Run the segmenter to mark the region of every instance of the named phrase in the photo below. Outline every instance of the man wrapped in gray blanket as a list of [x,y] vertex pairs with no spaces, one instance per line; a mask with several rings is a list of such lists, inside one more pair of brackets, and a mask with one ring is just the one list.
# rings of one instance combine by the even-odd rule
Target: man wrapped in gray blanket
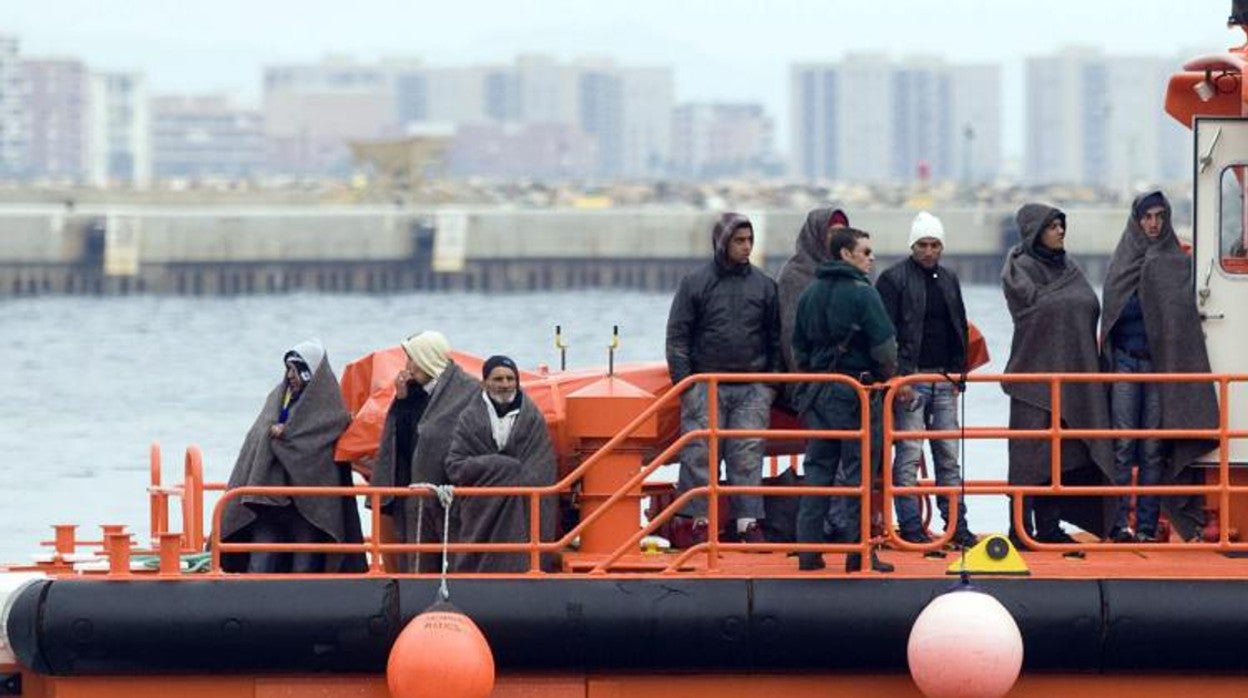
[[[491,356],[484,364],[481,397],[469,403],[458,420],[447,459],[447,475],[455,487],[504,487],[543,486],[553,484],[556,478],[556,461],[545,419],[536,404],[520,390],[516,363],[506,356]],[[509,543],[530,541],[530,498],[518,496],[456,497],[454,506],[459,510],[458,542]],[[527,572],[530,568],[530,556],[525,553],[460,553],[453,556],[452,569],[457,572]],[[556,497],[542,497],[540,508],[540,534],[543,541],[552,540],[555,533]],[[545,555],[542,562],[544,568],[551,567],[553,556]]]

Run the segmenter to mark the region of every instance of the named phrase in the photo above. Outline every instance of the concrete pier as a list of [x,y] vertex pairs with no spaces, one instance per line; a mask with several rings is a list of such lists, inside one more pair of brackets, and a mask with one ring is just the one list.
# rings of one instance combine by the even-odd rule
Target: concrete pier
[[[598,288],[672,290],[686,271],[709,258],[713,212],[679,209],[537,210],[442,208],[415,209],[323,206],[251,207],[88,206],[79,207],[0,205],[0,297],[58,294],[124,295],[128,294],[229,295],[302,291],[353,293],[385,293],[416,290],[462,290],[496,292]],[[996,283],[1005,250],[1017,240],[1010,209],[935,210],[947,230],[946,260],[966,282]],[[1123,214],[1119,210],[1070,210],[1068,247],[1096,281],[1121,230]],[[759,261],[774,274],[790,255],[805,212],[789,210],[745,210],[755,224]],[[906,255],[905,243],[913,210],[865,211],[851,216],[855,226],[869,231],[881,266]]]

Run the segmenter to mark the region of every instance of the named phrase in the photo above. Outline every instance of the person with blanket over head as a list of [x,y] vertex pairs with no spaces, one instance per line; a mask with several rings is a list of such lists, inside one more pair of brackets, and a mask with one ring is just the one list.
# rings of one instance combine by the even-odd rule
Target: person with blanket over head
[[[1191,258],[1181,249],[1171,222],[1171,206],[1162,191],[1151,191],[1137,197],[1108,269],[1104,287],[1104,313],[1101,328],[1103,363],[1114,373],[1209,373],[1210,365],[1193,290]],[[1118,429],[1216,429],[1219,419],[1216,394],[1212,383],[1152,383],[1125,381],[1114,383],[1110,391],[1113,428]],[[1189,467],[1196,457],[1217,447],[1216,439],[1115,439],[1113,482],[1118,485],[1130,484],[1133,464],[1139,467],[1138,485],[1194,484],[1195,471]],[[1136,501],[1136,530],[1129,528],[1130,495],[1119,498],[1110,535],[1115,542],[1154,542],[1157,537],[1161,497],[1141,494]],[[1204,523],[1202,496],[1165,497],[1169,518],[1184,540],[1197,540]]]
[[[539,408],[519,387],[519,372],[512,358],[497,355],[489,358],[483,366],[483,382],[479,397],[465,408],[456,425],[447,461],[447,474],[455,487],[530,487],[552,485],[556,479],[556,458],[547,430],[547,424]],[[466,496],[456,498],[455,505],[459,512],[458,543],[517,543],[530,541],[530,498],[522,496]],[[530,556],[526,553],[460,553],[453,556],[452,569],[457,572],[525,572],[530,570]],[[542,497],[539,516],[541,540],[548,541],[554,537],[556,506],[555,496]],[[545,555],[543,566],[548,567],[552,556]]]
[[[226,489],[250,486],[265,487],[289,486],[308,487],[351,486],[350,466],[333,461],[334,445],[350,420],[337,379],[325,357],[325,350],[318,340],[308,340],[297,345],[283,355],[284,378],[268,395],[261,412],[246,436]],[[223,511],[220,538],[225,543],[362,543],[362,532],[354,498],[271,495],[245,495],[228,500]],[[221,564],[226,571],[265,573],[295,572],[300,573],[363,571],[366,567],[363,554],[332,554],[309,552],[224,553]]]
[[[374,486],[403,487],[418,483],[448,484],[445,462],[456,420],[479,391],[479,384],[451,359],[451,344],[441,332],[424,331],[401,342],[407,357],[405,368],[395,378],[396,395],[387,416],[370,484]],[[402,498],[382,498],[383,511],[391,520],[397,540],[403,543],[441,543],[443,539],[445,512],[439,500],[430,494],[426,496],[410,496]],[[441,571],[441,552],[387,556],[387,571],[434,573]],[[451,520],[451,535],[453,540],[456,521],[453,508]],[[389,569],[391,559],[396,562],[395,569]]]
[[[1097,323],[1101,307],[1081,267],[1065,253],[1066,215],[1057,208],[1032,202],[1021,207],[1016,216],[1022,241],[1009,251],[1002,272],[1002,287],[1015,328],[1005,374],[1099,373]],[[1026,498],[1034,514],[1034,537],[1041,543],[1074,543],[1061,526],[1063,519],[1101,537],[1109,524],[1106,497],[1040,495]],[[1061,483],[1068,485],[1105,485],[1112,470],[1112,453],[1108,440],[1064,438],[1059,453]],[[1102,383],[1063,382],[1061,390],[1061,424],[1069,429],[1107,429],[1110,423],[1106,385]],[[1005,382],[1001,386],[1010,398],[1009,428],[1013,430],[1044,430],[1053,425],[1049,383]],[[1010,439],[1008,480],[1011,485],[1048,485],[1052,479],[1050,439]],[[1028,533],[1032,533],[1032,523],[1024,520]]]

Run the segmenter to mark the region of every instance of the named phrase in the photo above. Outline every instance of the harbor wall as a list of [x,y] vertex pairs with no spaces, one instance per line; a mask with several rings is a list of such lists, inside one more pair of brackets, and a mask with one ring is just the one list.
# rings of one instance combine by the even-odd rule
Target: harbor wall
[[[687,270],[709,258],[713,212],[677,208],[532,210],[445,207],[420,209],[373,207],[295,206],[290,207],[42,206],[0,205],[0,297],[46,294],[114,294],[145,293],[218,295],[302,291],[369,293],[426,290],[516,291],[606,288],[670,291]],[[1011,210],[999,208],[936,210],[946,228],[946,262],[967,282],[996,283],[1005,251],[1018,240]],[[1110,209],[1077,209],[1069,212],[1068,248],[1097,280],[1122,228],[1122,212]],[[755,225],[758,262],[774,274],[792,253],[804,210],[746,210]],[[912,210],[867,210],[852,216],[854,225],[872,233],[873,246],[881,265],[904,257]]]

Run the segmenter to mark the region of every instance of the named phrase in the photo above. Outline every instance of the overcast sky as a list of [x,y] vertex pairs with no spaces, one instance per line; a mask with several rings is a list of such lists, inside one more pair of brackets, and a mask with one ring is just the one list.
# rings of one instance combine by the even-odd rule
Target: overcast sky
[[96,0],[0,0],[0,31],[19,35],[23,54],[80,56],[94,69],[142,70],[154,92],[228,91],[247,103],[258,103],[262,65],[314,61],[327,54],[345,54],[366,61],[389,56],[417,57],[436,65],[511,61],[517,53],[542,53],[565,59],[586,55],[611,56],[622,62],[674,66],[677,100],[759,101],[777,118],[782,139],[787,139],[788,65],[796,61],[835,61],[847,52],[884,51],[895,57],[937,53],[954,62],[1002,62],[1005,76],[1005,154],[1017,156],[1021,150],[1021,59],[1074,43],[1098,45],[1110,53],[1171,55],[1179,51],[1216,52],[1243,41],[1225,26],[1231,0],[627,0],[609,3],[592,0],[439,0],[435,2],[416,0],[130,0],[107,4]]

